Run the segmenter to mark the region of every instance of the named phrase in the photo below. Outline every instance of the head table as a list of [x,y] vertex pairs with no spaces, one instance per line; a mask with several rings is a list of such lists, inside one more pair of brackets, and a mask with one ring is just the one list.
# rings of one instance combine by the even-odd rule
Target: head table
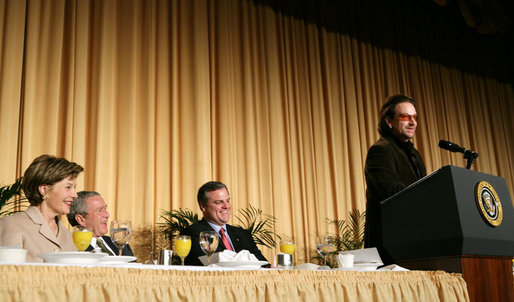
[[139,264],[111,265],[71,265],[40,263],[0,264],[0,301],[96,301],[218,301],[222,302],[237,301],[431,301],[470,301],[464,279],[458,274],[452,274],[439,271],[371,271],[367,272],[334,270],[235,269],[231,268],[147,265]]

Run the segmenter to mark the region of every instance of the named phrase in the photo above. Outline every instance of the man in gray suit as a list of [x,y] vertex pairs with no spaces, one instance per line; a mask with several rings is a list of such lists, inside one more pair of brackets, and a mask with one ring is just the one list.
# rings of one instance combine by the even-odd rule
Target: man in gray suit
[[421,155],[414,147],[411,141],[414,137],[417,126],[417,118],[416,103],[414,99],[403,95],[395,95],[387,98],[381,110],[381,116],[378,129],[381,136],[379,140],[371,146],[368,152],[365,165],[365,175],[367,187],[366,191],[367,201],[366,208],[365,247],[377,247],[385,265],[394,262],[383,248],[381,232],[381,223],[380,202],[395,194],[426,175],[426,169]]
[[[107,210],[107,206],[104,200],[98,192],[90,191],[82,191],[77,193],[78,197],[73,202],[71,206],[70,212],[67,216],[69,221],[72,226],[80,225],[87,226],[93,230],[93,237],[90,245],[85,251],[90,251],[97,248],[110,255],[119,255],[119,249],[112,241],[110,237],[105,235],[108,231],[108,227],[107,223],[110,216],[109,212]],[[133,256],[133,252],[128,244],[122,249],[122,255],[127,256]]]

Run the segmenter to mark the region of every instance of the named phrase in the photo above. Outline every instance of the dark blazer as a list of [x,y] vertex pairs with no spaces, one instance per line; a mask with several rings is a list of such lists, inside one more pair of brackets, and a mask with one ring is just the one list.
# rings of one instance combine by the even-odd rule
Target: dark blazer
[[[105,235],[101,237],[108,245],[116,255],[116,256],[119,255],[119,250],[112,240],[110,236],[105,236]],[[122,255],[125,256],[134,256],[133,252],[131,249],[129,244],[128,244],[126,245],[125,245],[122,251]],[[94,249],[93,248],[90,244],[86,250],[86,251],[90,251]]]
[[[202,266],[202,262],[197,258],[205,255],[199,244],[199,234],[203,231],[214,231],[205,219],[203,219],[198,222],[191,225],[181,232],[182,235],[187,235],[191,236],[192,244],[191,250],[189,254],[185,259],[185,264],[189,265]],[[249,231],[243,229],[239,227],[232,226],[227,224],[226,227],[236,253],[242,250],[247,250],[256,256],[260,261],[268,261],[262,254],[255,243]],[[220,252],[226,249],[221,240],[221,238],[216,252]]]
[[[396,142],[394,138],[390,136],[386,136],[379,139],[376,143],[372,145],[368,152],[365,165],[365,175],[367,188],[366,193],[367,198],[366,209],[365,244],[366,247],[377,247],[382,257],[385,264],[392,261],[382,248],[381,223],[380,202],[384,200],[405,188],[419,179],[406,153]],[[411,151],[415,158],[422,178],[426,175],[426,168],[420,154],[416,149],[412,147]]]

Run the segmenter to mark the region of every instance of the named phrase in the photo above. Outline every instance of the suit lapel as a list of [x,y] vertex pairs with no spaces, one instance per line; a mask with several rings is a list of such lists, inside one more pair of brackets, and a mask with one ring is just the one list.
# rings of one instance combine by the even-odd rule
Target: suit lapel
[[209,224],[205,218],[204,218],[200,220],[199,223],[201,226],[201,231],[215,231]]
[[58,246],[61,247],[58,238],[62,238],[63,234],[62,234],[64,226],[60,222],[58,219],[57,223],[59,228],[59,232],[58,236],[56,236],[44,219],[42,215],[39,210],[35,207],[30,206],[26,211],[26,213],[31,220],[36,224],[40,226],[39,233],[44,237]]
[[115,255],[119,255],[119,250],[117,246],[114,243],[109,236],[104,236],[106,235],[102,236],[103,241],[108,245],[115,254]]
[[407,155],[405,151],[398,146],[395,141],[394,138],[390,137],[385,137],[391,144],[396,151],[396,154],[399,154],[400,157],[402,157],[402,162],[407,163],[404,167],[408,167],[408,170],[410,174],[410,178],[414,179],[414,180],[418,179],[410,160]]

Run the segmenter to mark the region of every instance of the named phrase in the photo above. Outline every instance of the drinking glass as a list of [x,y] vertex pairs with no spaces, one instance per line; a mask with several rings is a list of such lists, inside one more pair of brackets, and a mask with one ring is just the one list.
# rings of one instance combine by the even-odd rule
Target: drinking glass
[[294,254],[295,248],[295,244],[292,238],[287,237],[283,237],[281,241],[280,242],[280,252],[286,254],[290,254],[290,255]]
[[203,231],[205,232],[200,232],[199,239],[199,243],[201,248],[206,254],[208,258],[208,265],[212,264],[211,263],[211,257],[218,247],[219,239],[218,233],[214,231]]
[[184,261],[185,257],[189,254],[191,247],[191,237],[188,235],[179,235],[175,237],[174,242],[174,250],[177,255],[181,258],[181,265],[184,265]]
[[78,225],[73,228],[73,241],[75,245],[79,251],[84,251],[87,249],[91,242],[92,236],[92,229],[88,227],[80,225]]
[[122,256],[122,251],[125,245],[128,244],[131,234],[132,228],[130,220],[115,220],[111,221],[110,228],[110,232],[111,238],[114,243],[119,249],[119,256]]
[[323,257],[325,267],[327,264],[327,255],[329,255],[334,249],[334,238],[330,236],[323,236],[318,239],[318,242],[316,246],[317,250],[318,253]]

